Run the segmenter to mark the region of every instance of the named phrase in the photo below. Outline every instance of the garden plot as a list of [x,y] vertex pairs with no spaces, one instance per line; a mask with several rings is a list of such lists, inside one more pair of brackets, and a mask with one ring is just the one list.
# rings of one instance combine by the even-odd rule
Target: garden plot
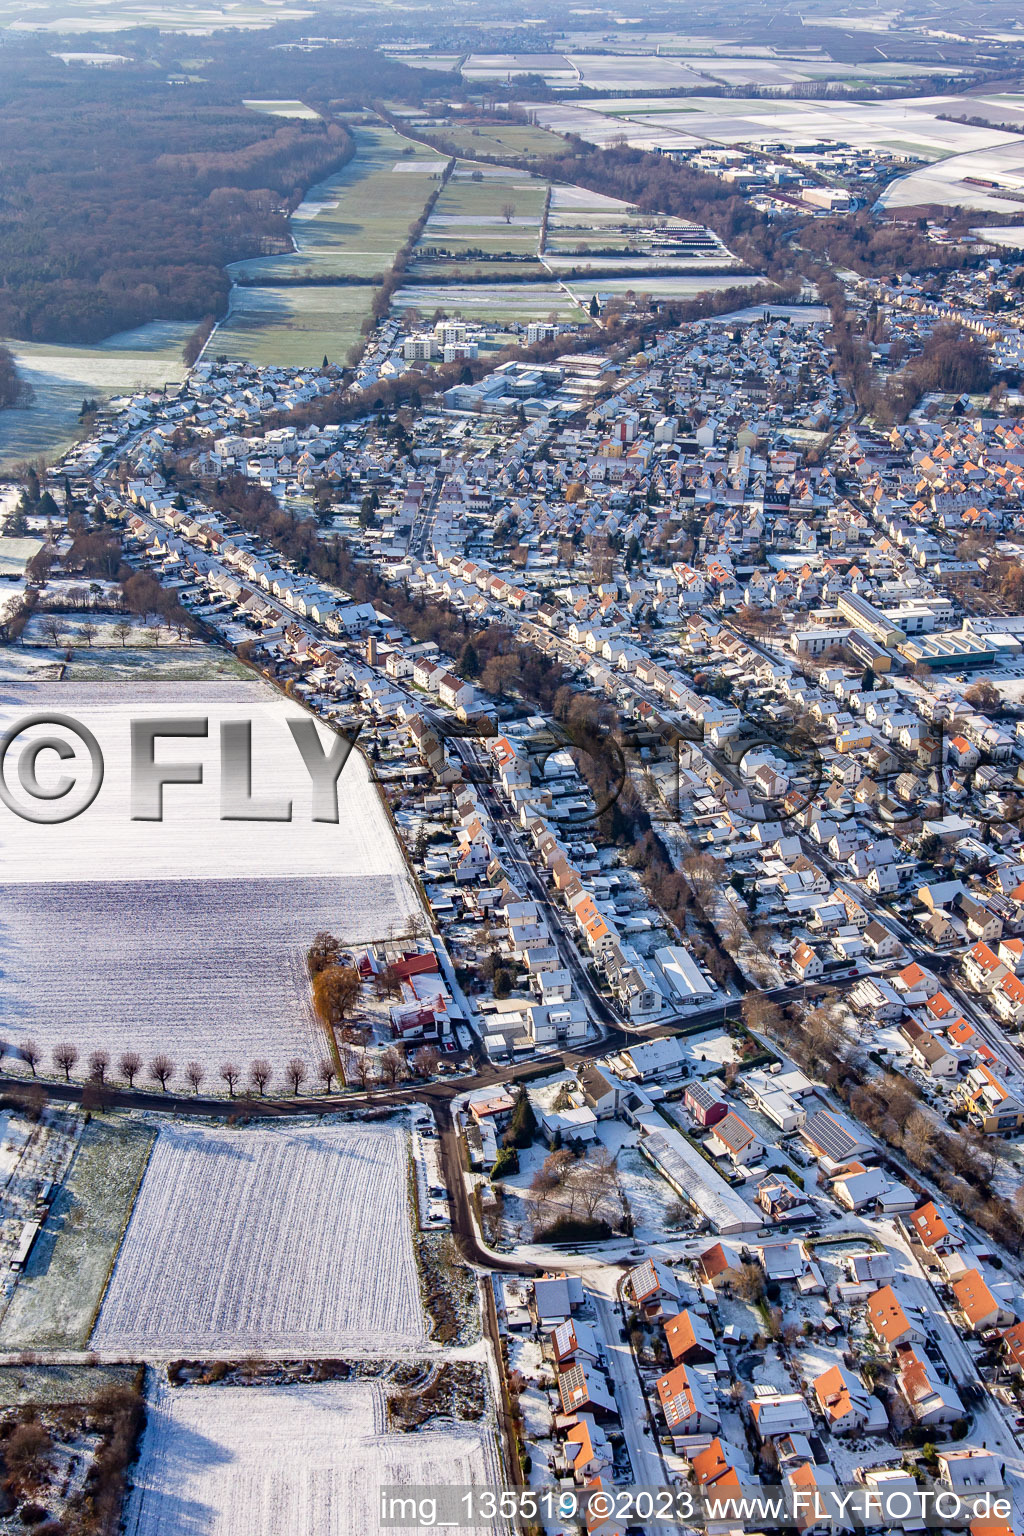
[[159,621],[152,625],[133,615],[87,611],[51,613],[37,610],[28,620],[21,639],[23,645],[86,647],[125,647],[129,644],[150,646],[181,644],[182,635]]
[[460,161],[433,208],[420,242],[420,250],[438,248],[457,256],[469,250],[502,253],[530,254],[536,251],[547,186],[543,180],[529,177],[511,168],[490,168],[489,174],[467,162]]
[[[629,1205],[637,1230],[646,1229],[659,1236],[666,1231],[670,1211],[679,1205],[679,1198],[669,1184],[654,1171],[638,1150],[641,1139],[638,1133],[618,1119],[599,1122],[598,1133],[602,1145],[615,1156],[619,1186]],[[613,1204],[604,1213],[614,1222],[620,1214]]]
[[157,1355],[298,1352],[394,1353],[428,1345],[409,1219],[406,1132],[390,1126],[321,1125],[307,1128],[274,1127],[235,1131],[163,1127],[153,1151],[93,1335],[94,1348],[138,1350]]
[[681,254],[670,252],[653,253],[652,248],[661,241],[684,240],[702,228],[687,220],[642,214],[626,202],[569,185],[552,186],[544,255],[545,263],[555,271],[582,265],[608,266],[657,267],[661,272],[698,270],[710,260],[718,264],[735,261],[726,247],[717,242],[710,250]]
[[[286,1531],[308,1536],[371,1536],[380,1530],[380,1489],[389,1486],[495,1484],[500,1470],[491,1433],[452,1421],[443,1428],[403,1434],[386,1432],[384,1389],[377,1383],[332,1383],[277,1387],[199,1386],[171,1388],[161,1383],[148,1407],[147,1424],[124,1523],[127,1536],[279,1536]],[[484,1536],[485,1527],[465,1527],[470,1536]]]

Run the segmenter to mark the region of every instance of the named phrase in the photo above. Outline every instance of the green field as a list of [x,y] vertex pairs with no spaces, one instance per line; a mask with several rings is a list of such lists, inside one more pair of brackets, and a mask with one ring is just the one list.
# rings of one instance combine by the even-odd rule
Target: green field
[[268,277],[343,276],[380,277],[387,273],[430,194],[435,191],[447,161],[434,151],[427,150],[382,125],[354,129],[357,151],[354,158],[342,171],[309,189],[291,219],[291,231],[297,248],[294,253],[233,263],[228,270],[235,277]]
[[543,157],[564,154],[567,142],[561,136],[539,127],[501,124],[494,128],[447,122],[440,131],[445,141],[452,141],[468,156]]
[[211,345],[211,355],[269,365],[318,366],[325,354],[331,362],[343,363],[351,347],[362,338],[362,327],[369,314],[374,288],[368,284],[351,287],[250,287],[232,289],[232,309],[226,321],[219,328]]
[[429,282],[432,286],[445,281],[460,283],[472,278],[480,278],[492,281],[526,278],[546,280],[547,274],[538,259],[523,258],[496,263],[492,260],[420,257],[409,265],[408,273],[417,280]]
[[437,190],[447,160],[412,143],[384,125],[356,128],[357,155],[342,171],[310,189],[291,219],[295,253],[240,262],[228,268],[235,278],[290,278],[346,276],[364,280],[354,286],[259,285],[233,287],[230,312],[211,343],[212,355],[270,365],[315,365],[326,354],[332,362],[342,362],[360,338],[374,298],[373,280],[386,276],[431,193]]
[[460,285],[456,282],[433,285],[410,285],[397,290],[393,307],[398,310],[413,306],[429,317],[437,308],[449,315],[478,320],[527,322],[549,317],[579,321],[584,315],[568,293],[551,281],[537,283]]
[[19,1408],[31,1405],[48,1407],[69,1404],[88,1404],[111,1387],[131,1388],[135,1379],[136,1366],[55,1365],[0,1366],[0,1405],[9,1408]]
[[421,240],[421,249],[439,248],[454,256],[471,249],[528,256],[536,253],[547,187],[547,182],[510,168],[473,166],[470,162],[460,161],[436,203]]
[[64,675],[70,680],[111,682],[129,679],[141,681],[172,681],[185,682],[252,677],[251,671],[229,653],[214,646],[198,645],[193,647],[183,646],[95,649],[77,649]]
[[82,1349],[86,1346],[155,1137],[152,1128],[127,1119],[106,1121],[94,1117],[84,1130],[68,1174],[58,1191],[0,1328],[0,1349],[25,1349],[44,1347]]
[[68,447],[77,437],[79,411],[84,397],[101,400],[143,388],[158,388],[178,382],[185,376],[181,349],[194,328],[191,323],[153,322],[136,330],[120,333],[93,347],[77,347],[12,340],[7,343],[17,360],[20,374],[33,389],[33,397],[27,406],[0,412],[0,472],[21,461],[41,455],[53,458]]

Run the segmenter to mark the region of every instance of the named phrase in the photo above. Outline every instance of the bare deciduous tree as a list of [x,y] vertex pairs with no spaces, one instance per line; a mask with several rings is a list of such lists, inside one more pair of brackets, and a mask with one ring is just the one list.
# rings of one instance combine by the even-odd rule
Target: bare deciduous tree
[[89,1055],[89,1074],[91,1079],[102,1084],[105,1082],[105,1076],[110,1064],[110,1057],[108,1051],[101,1049],[96,1049]]
[[366,1050],[351,1049],[346,1053],[345,1062],[345,1072],[346,1082],[356,1085],[364,1089],[372,1082],[374,1076],[372,1059]]
[[159,1083],[162,1091],[166,1092],[167,1083],[174,1073],[174,1065],[171,1059],[164,1053],[158,1053],[153,1059],[150,1065],[149,1072],[151,1079]]
[[327,1094],[331,1094],[333,1081],[338,1074],[335,1065],[330,1059],[325,1057],[318,1062],[317,1074],[319,1081],[323,1084]]
[[113,627],[113,633],[120,641],[122,648],[126,647],[128,640],[132,634],[133,626],[129,620],[123,619],[117,622]]
[[570,1173],[570,1182],[588,1219],[592,1219],[603,1201],[615,1195],[618,1189],[618,1177],[614,1156],[605,1149],[576,1163]]
[[740,1004],[740,1016],[748,1029],[757,1029],[763,1034],[774,1034],[780,1025],[783,1012],[777,1003],[772,1003],[771,997],[761,997],[760,992],[749,992]]
[[722,883],[722,867],[717,859],[707,854],[694,854],[683,860],[682,869],[696,899],[702,910],[708,911],[714,899],[714,894]]
[[186,1066],[185,1075],[187,1081],[197,1096],[205,1075],[205,1071],[202,1065],[195,1061],[189,1061]]
[[299,1096],[301,1086],[308,1076],[308,1068],[306,1062],[300,1058],[295,1057],[289,1060],[286,1070],[286,1077],[291,1084],[294,1095]]
[[134,1079],[143,1066],[142,1057],[137,1052],[128,1050],[121,1055],[118,1062],[118,1070],[122,1077],[127,1080],[130,1088],[134,1086]]
[[272,1077],[272,1070],[270,1064],[265,1059],[257,1059],[250,1065],[250,1079],[259,1091],[260,1097],[264,1097],[266,1089]]
[[88,647],[91,647],[93,641],[96,637],[98,633],[98,629],[95,623],[91,619],[86,619],[80,627],[78,632],[80,640]]
[[740,1266],[735,1281],[736,1292],[742,1299],[754,1304],[761,1301],[765,1293],[765,1277],[760,1265],[744,1261]]
[[79,1059],[78,1047],[69,1042],[63,1042],[54,1047],[53,1052],[54,1064],[65,1073],[66,1082],[70,1080],[70,1073]]
[[55,647],[59,648],[62,643],[65,631],[65,625],[62,619],[56,614],[47,614],[43,620],[41,626],[42,633],[51,643]]
[[307,953],[307,967],[312,977],[336,963],[340,948],[339,941],[327,931],[320,931],[315,935]]
[[235,1085],[240,1076],[240,1070],[237,1065],[230,1061],[222,1064],[219,1070],[220,1077],[227,1083],[229,1091],[229,1097],[233,1099]]
[[511,202],[507,202],[502,205],[501,210],[502,216],[507,224],[511,224],[512,220],[516,213],[516,205]]
[[399,974],[393,965],[388,965],[374,978],[374,984],[377,995],[381,998],[389,997],[396,998],[401,996],[402,981]]
[[380,1074],[383,1080],[391,1086],[395,1085],[397,1081],[407,1075],[405,1059],[402,1053],[397,1047],[392,1045],[383,1052],[380,1061]]

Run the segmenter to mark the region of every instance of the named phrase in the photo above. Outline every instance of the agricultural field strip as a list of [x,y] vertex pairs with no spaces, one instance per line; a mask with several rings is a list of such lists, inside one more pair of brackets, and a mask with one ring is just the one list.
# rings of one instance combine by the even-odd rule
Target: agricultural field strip
[[322,1126],[305,1128],[276,1127],[231,1131],[162,1127],[112,1275],[92,1340],[96,1349],[125,1349],[153,1354],[283,1352],[384,1354],[429,1349],[409,1220],[407,1136],[399,1127]]
[[302,1057],[312,1074],[327,1051],[327,1039],[311,1008],[303,955],[314,932],[325,928],[355,944],[401,931],[390,889],[380,877],[314,877],[304,879],[167,880],[0,885],[4,916],[0,939],[0,1009],[4,1018],[3,1037],[12,1047],[32,1038],[48,1057],[54,1045],[69,1039],[85,1058],[94,1049],[105,1049],[115,1063],[124,1050],[137,1051],[147,1064],[157,1053],[167,1053],[177,1068],[171,1087],[182,1089],[185,1064],[194,1059],[206,1069],[205,1092],[228,1093],[218,1076],[220,1064],[233,1059],[246,1074],[252,1060],[265,1057],[273,1069],[277,1090],[284,1086],[284,1067],[292,1057]]
[[[301,1056],[313,1071],[327,1044],[310,1006],[303,956],[314,931],[327,928],[352,945],[397,935],[424,918],[418,894],[364,758],[353,751],[339,779],[339,824],[315,823],[309,819],[309,779],[285,722],[294,709],[258,682],[100,683],[9,683],[0,711],[4,724],[35,710],[57,707],[93,729],[106,758],[106,778],[94,805],[69,824],[43,827],[8,815],[1,833],[3,923],[0,927],[0,1007],[7,1041],[35,1040],[46,1051],[68,1038],[85,1054],[94,1049],[170,1054],[180,1073],[191,1058],[205,1066],[211,1092],[220,1090],[216,1072],[223,1061],[234,1057],[245,1071],[254,1057],[267,1057],[278,1079],[291,1056]],[[127,754],[129,718],[146,714],[209,717],[210,739],[164,744],[161,760],[202,760],[206,783],[167,790],[164,822],[130,820]],[[218,719],[253,719],[254,790],[293,798],[293,821],[282,824],[220,820]]]
[[[447,163],[437,152],[405,138],[384,125],[356,129],[357,156],[339,172],[309,189],[290,220],[296,252],[278,256],[255,258],[233,264],[228,270],[235,276],[257,279],[261,276],[340,276],[373,277],[386,272],[430,193],[436,189],[436,179]],[[423,171],[412,177],[393,174],[398,169]]]
[[[311,365],[326,355],[333,361],[342,361],[359,340],[373,300],[372,280],[387,272],[448,161],[383,125],[356,129],[357,155],[342,171],[309,189],[290,220],[295,252],[234,263],[228,269],[237,281],[231,292],[229,314],[217,330],[217,351],[232,358],[270,365]],[[259,278],[349,277],[361,280],[357,286],[262,286]],[[398,170],[423,172],[412,176],[393,174]]]
[[[174,1388],[161,1384],[152,1398],[125,1524],[126,1536],[278,1536],[285,1531],[302,1531],[305,1536],[371,1536],[378,1531],[380,1487],[494,1483],[500,1478],[493,1433],[455,1422],[405,1435],[386,1431],[383,1387],[376,1383],[330,1383],[275,1387],[193,1386]],[[466,1527],[469,1536],[484,1536],[483,1528]],[[504,1536],[495,1526],[487,1525],[488,1536]]]
[[919,147],[920,154],[933,159],[1020,142],[1019,138],[996,127],[980,127],[944,121],[939,114],[962,115],[963,98],[938,96],[865,104],[838,102],[829,104],[785,99],[771,101],[693,97],[675,105],[656,98],[610,99],[597,104],[590,102],[525,103],[543,126],[557,132],[577,132],[592,143],[608,145],[625,133],[630,143],[640,147],[754,143],[791,139],[848,142],[858,147],[897,150],[910,139]]
[[95,347],[66,347],[15,340],[9,343],[22,377],[34,392],[28,404],[0,412],[0,472],[25,459],[66,450],[79,432],[79,411],[84,398],[104,400],[139,389],[157,389],[180,382],[186,372],[181,350],[194,327],[188,323],[154,322],[149,325],[118,334]]
[[69,1170],[56,1195],[29,1260],[0,1323],[0,1348],[11,1350],[43,1347],[85,1349],[132,1204],[155,1140],[155,1131],[148,1125],[126,1122],[111,1124],[95,1118],[85,1128]]
[[[364,877],[394,880],[410,894],[404,915],[420,910],[410,874],[363,755],[353,750],[338,780],[338,824],[311,821],[312,783],[288,727],[288,720],[308,722],[311,717],[261,682],[125,683],[112,690],[99,683],[28,684],[7,689],[0,703],[0,725],[6,727],[32,711],[56,707],[92,730],[103,752],[105,769],[102,788],[88,812],[58,827],[41,827],[15,816],[5,817],[0,838],[5,883],[153,881],[162,879]],[[207,737],[157,743],[158,761],[195,761],[203,764],[203,784],[166,786],[162,822],[131,819],[130,729],[133,720],[167,716],[208,720]],[[292,805],[291,821],[229,821],[221,819],[219,724],[236,718],[251,721],[254,794]],[[317,722],[317,733],[326,753],[338,738]],[[26,741],[40,732],[25,732]]]

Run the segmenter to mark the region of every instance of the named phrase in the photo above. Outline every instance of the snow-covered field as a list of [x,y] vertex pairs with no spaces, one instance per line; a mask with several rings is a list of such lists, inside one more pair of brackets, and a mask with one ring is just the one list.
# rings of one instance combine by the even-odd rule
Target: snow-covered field
[[246,1072],[252,1059],[266,1057],[277,1075],[271,1090],[285,1087],[281,1074],[291,1056],[302,1056],[313,1075],[327,1043],[309,1005],[303,955],[315,931],[372,930],[377,898],[376,881],[366,878],[245,879],[192,881],[122,881],[0,885],[0,1005],[3,1038],[13,1045],[30,1038],[46,1049],[67,1037],[78,1046],[84,1060],[93,1049],[107,1049],[115,1065],[122,1050],[137,1050],[147,1062],[158,1052],[169,1054],[177,1069],[170,1088],[183,1091],[182,1071],[189,1060],[198,1060],[207,1069],[206,1093],[227,1092],[216,1074],[221,1063],[232,1058]]
[[381,1530],[379,1512],[381,1487],[497,1482],[498,1467],[491,1434],[454,1421],[443,1428],[405,1434],[385,1432],[384,1393],[379,1383],[335,1383],[273,1387],[159,1387],[148,1409],[147,1425],[124,1526],[129,1536],[369,1536]]
[[329,1126],[224,1130],[163,1127],[152,1154],[92,1338],[97,1349],[127,1349],[163,1357],[186,1353],[393,1353],[424,1346],[428,1342],[410,1230],[405,1131],[389,1126]]
[[[364,759],[353,751],[338,780],[339,823],[311,821],[311,781],[287,726],[288,718],[310,718],[260,684],[229,682],[9,684],[0,688],[0,729],[35,711],[58,710],[88,726],[104,751],[105,779],[96,801],[78,817],[62,825],[37,825],[0,808],[3,921],[0,925],[0,1005],[4,1038],[15,1044],[30,1037],[45,1049],[70,1038],[84,1055],[95,1048],[169,1054],[180,1072],[190,1058],[206,1065],[209,1092],[223,1087],[214,1077],[221,1062],[233,1057],[244,1070],[254,1057],[266,1056],[278,1073],[292,1055],[302,1055],[313,1072],[325,1043],[310,1013],[303,957],[313,934],[325,928],[350,945],[398,934],[423,914],[411,878]],[[167,787],[163,822],[132,820],[128,748],[131,719],[143,716],[209,719],[208,737],[159,741],[157,760],[203,763],[204,783]],[[219,727],[227,719],[252,720],[252,794],[292,800],[290,822],[221,821]],[[38,774],[75,771],[51,754],[40,754]],[[6,780],[18,792],[16,745],[6,765]]]
[[180,381],[186,373],[181,351],[195,325],[186,322],[154,321],[147,325],[111,336],[94,348],[16,341],[9,342],[22,378],[33,388],[33,398],[25,405],[0,414],[0,467],[10,468],[22,460],[58,453],[74,440],[79,430],[78,414],[84,397],[104,399],[138,389],[160,388]]
[[[888,208],[930,202],[1013,213],[1013,202],[964,178],[996,181],[1004,191],[1019,192],[1024,185],[1024,138],[996,125],[1018,120],[1021,98],[990,98],[977,104],[982,115],[990,114],[991,124],[977,125],[946,120],[963,115],[962,97],[930,96],[866,102],[693,96],[682,103],[653,97],[526,103],[539,125],[557,133],[578,133],[587,141],[605,147],[624,135],[632,147],[648,149],[760,143],[767,138],[786,144],[817,140],[888,152],[929,163],[886,187],[881,200]],[[734,84],[763,78],[757,61],[717,61],[712,68],[715,76]],[[769,75],[779,64],[765,63]]]
[[[419,909],[412,883],[363,757],[353,751],[338,779],[338,823],[311,820],[312,784],[287,723],[312,717],[260,682],[230,681],[133,683],[71,682],[6,687],[0,694],[0,730],[35,712],[60,711],[85,725],[97,739],[106,765],[102,787],[93,805],[75,820],[42,827],[5,811],[0,822],[0,845],[6,882],[152,880],[299,877],[372,877],[379,887],[380,921],[401,920]],[[163,821],[132,819],[130,733],[133,720],[207,720],[206,736],[157,740],[155,756],[159,763],[201,763],[202,783],[170,784],[164,791]],[[231,720],[251,721],[252,794],[275,804],[275,815],[291,801],[291,820],[221,820],[220,726]],[[39,760],[40,782],[75,770],[46,753]],[[326,752],[335,739],[325,727],[316,728]],[[17,787],[16,761],[9,760],[7,782]],[[18,742],[53,731],[27,732]]]

